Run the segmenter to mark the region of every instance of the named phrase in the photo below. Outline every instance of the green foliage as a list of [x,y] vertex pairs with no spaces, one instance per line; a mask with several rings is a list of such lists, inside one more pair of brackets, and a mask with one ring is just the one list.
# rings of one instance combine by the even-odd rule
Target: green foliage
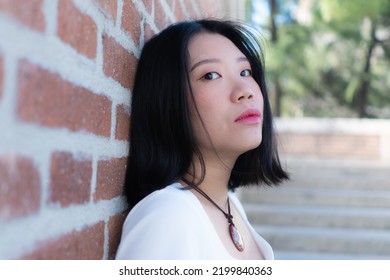
[[[276,80],[283,93],[281,105],[282,116],[353,117],[360,115],[357,105],[363,82],[369,81],[367,101],[364,105],[367,110],[366,115],[372,117],[389,117],[390,91],[390,0],[317,0],[310,11],[313,20],[308,24],[296,20],[288,22],[280,22],[277,27],[278,37],[276,42],[268,44],[266,62],[267,75],[270,87],[271,97],[276,89]],[[368,52],[372,46],[372,53]],[[367,61],[371,62],[367,68]]]
[[323,15],[324,20],[328,22],[334,21],[338,21],[343,22],[348,21],[358,23],[364,18],[366,17],[370,18],[374,20],[379,16],[386,12],[386,8],[389,4],[389,0],[320,0],[320,8]]

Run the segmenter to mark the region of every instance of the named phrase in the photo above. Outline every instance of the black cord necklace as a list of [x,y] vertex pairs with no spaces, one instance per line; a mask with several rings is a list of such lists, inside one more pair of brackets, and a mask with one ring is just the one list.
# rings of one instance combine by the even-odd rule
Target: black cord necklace
[[237,250],[241,252],[244,251],[244,243],[240,233],[239,232],[235,226],[233,222],[233,217],[231,214],[230,201],[228,196],[227,202],[228,206],[228,211],[227,213],[220,207],[202,190],[198,187],[188,182],[187,180],[183,179],[184,182],[203,196],[223,213],[227,220],[229,224],[229,233],[233,243],[237,249]]

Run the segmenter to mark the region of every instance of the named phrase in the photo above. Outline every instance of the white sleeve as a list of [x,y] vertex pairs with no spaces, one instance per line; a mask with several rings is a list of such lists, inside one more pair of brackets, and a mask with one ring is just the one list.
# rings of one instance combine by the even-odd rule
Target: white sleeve
[[193,214],[194,208],[190,201],[187,201],[181,196],[176,193],[156,192],[139,203],[129,214],[123,227],[122,238],[116,255],[116,259],[140,259],[144,260],[153,259],[199,259],[201,254],[196,229],[195,223],[193,223]]

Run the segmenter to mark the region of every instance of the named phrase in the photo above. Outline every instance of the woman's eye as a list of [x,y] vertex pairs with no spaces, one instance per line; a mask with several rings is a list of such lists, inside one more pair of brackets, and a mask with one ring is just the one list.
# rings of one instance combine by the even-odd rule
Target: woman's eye
[[205,75],[203,77],[204,80],[214,80],[220,77],[220,75],[218,73],[214,72],[210,72]]
[[243,70],[240,74],[240,76],[246,77],[247,76],[252,76],[252,71],[250,69],[247,69]]

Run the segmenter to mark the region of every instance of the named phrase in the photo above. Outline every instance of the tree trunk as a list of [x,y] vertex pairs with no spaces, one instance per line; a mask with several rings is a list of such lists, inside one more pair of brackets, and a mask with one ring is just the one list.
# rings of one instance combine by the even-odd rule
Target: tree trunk
[[270,21],[271,27],[270,25],[271,33],[271,41],[272,43],[276,43],[278,39],[277,29],[276,20],[276,16],[278,8],[277,4],[277,0],[270,0],[270,6],[271,12],[270,17],[271,23]]
[[273,113],[275,116],[280,117],[281,115],[281,102],[282,90],[279,79],[279,75],[276,75],[274,80],[275,88],[275,109]]
[[[271,36],[271,40],[272,44],[276,44],[278,40],[278,30],[276,22],[276,17],[278,9],[277,2],[277,0],[269,0],[270,7],[271,9],[270,24]],[[273,114],[278,117],[281,116],[281,99],[283,94],[279,79],[279,75],[276,75],[273,80],[275,87],[275,99],[274,110]]]
[[367,117],[367,102],[371,84],[371,79],[370,75],[371,71],[371,60],[374,49],[378,41],[375,36],[376,26],[373,22],[371,32],[371,40],[370,40],[365,61],[365,63],[362,75],[362,81],[357,93],[356,100],[357,110],[359,118]]

